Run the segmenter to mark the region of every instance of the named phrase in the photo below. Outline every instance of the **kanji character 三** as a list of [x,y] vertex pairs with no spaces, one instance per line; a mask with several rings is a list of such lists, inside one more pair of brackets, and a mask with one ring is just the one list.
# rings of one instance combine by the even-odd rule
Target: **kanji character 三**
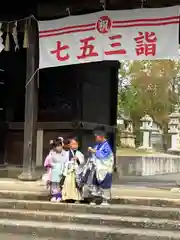
[[106,54],[104,55],[109,55],[122,54],[126,54],[126,50],[122,48],[120,48],[121,46],[120,39],[123,37],[120,35],[117,35],[109,37],[110,40],[114,40],[118,39],[118,41],[114,41],[116,42],[110,44],[111,48],[115,48],[112,50],[107,51],[103,52]]

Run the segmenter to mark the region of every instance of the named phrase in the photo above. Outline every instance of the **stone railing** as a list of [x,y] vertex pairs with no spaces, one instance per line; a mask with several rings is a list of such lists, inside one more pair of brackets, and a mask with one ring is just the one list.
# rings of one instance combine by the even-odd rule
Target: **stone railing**
[[119,175],[120,176],[149,176],[168,173],[175,173],[180,172],[180,157],[176,156],[167,155],[163,156],[121,156],[117,157],[117,167]]

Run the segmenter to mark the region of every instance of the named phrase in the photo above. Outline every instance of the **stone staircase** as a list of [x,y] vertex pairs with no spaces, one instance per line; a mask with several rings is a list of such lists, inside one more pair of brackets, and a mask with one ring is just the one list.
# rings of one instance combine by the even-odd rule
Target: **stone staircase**
[[120,200],[122,204],[113,204],[109,206],[93,206],[82,204],[53,203],[45,201],[29,200],[22,200],[14,194],[13,197],[17,199],[10,198],[9,194],[4,192],[3,197],[1,192],[0,199],[0,234],[13,234],[12,238],[8,238],[9,235],[5,235],[7,239],[33,239],[31,240],[41,239],[52,240],[56,239],[65,240],[92,240],[94,239],[107,240],[175,240],[180,239],[180,217],[179,200],[164,200],[143,198],[138,201],[134,198]]

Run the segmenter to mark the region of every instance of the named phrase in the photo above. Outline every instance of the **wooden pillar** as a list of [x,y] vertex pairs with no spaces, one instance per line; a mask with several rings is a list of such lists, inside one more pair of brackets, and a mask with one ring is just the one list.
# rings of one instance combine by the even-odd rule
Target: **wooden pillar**
[[37,135],[36,150],[36,166],[38,167],[42,167],[43,165],[43,141],[44,131],[42,129],[38,129],[37,131]]
[[77,81],[77,120],[79,123],[77,131],[78,140],[79,142],[79,146],[82,152],[83,149],[82,148],[82,139],[83,131],[82,126],[83,114],[82,110],[83,112],[82,99],[82,93],[83,83],[81,78],[78,78]]
[[118,75],[119,73],[120,63],[118,62],[114,62],[113,67],[111,71],[111,92],[110,97],[111,95],[111,109],[110,120],[111,126],[115,127],[114,128],[114,130],[111,134],[111,141],[113,146],[114,160],[114,171],[118,170],[117,169],[116,156],[116,136],[117,118],[117,112],[118,94],[118,85],[119,79]]
[[36,169],[36,127],[38,107],[38,89],[37,78],[38,74],[35,73],[38,67],[39,56],[38,55],[39,50],[38,47],[38,30],[37,23],[32,17],[28,22],[28,43],[26,65],[26,78],[25,109],[25,113],[24,132],[24,136],[23,167],[23,171],[19,178],[21,180],[27,181],[30,180],[36,180],[35,167]]

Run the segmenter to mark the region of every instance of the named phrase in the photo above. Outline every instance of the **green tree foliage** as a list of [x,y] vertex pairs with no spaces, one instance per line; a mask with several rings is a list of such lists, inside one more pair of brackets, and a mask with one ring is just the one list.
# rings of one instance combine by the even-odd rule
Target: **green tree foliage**
[[118,108],[124,110],[129,113],[135,125],[139,125],[139,120],[144,114],[148,114],[152,116],[163,128],[167,126],[168,116],[172,109],[172,107],[178,100],[178,95],[177,90],[179,82],[178,73],[179,75],[179,62],[170,60],[155,60],[153,61],[143,61],[123,62],[121,66],[120,73],[120,84],[119,89]]

